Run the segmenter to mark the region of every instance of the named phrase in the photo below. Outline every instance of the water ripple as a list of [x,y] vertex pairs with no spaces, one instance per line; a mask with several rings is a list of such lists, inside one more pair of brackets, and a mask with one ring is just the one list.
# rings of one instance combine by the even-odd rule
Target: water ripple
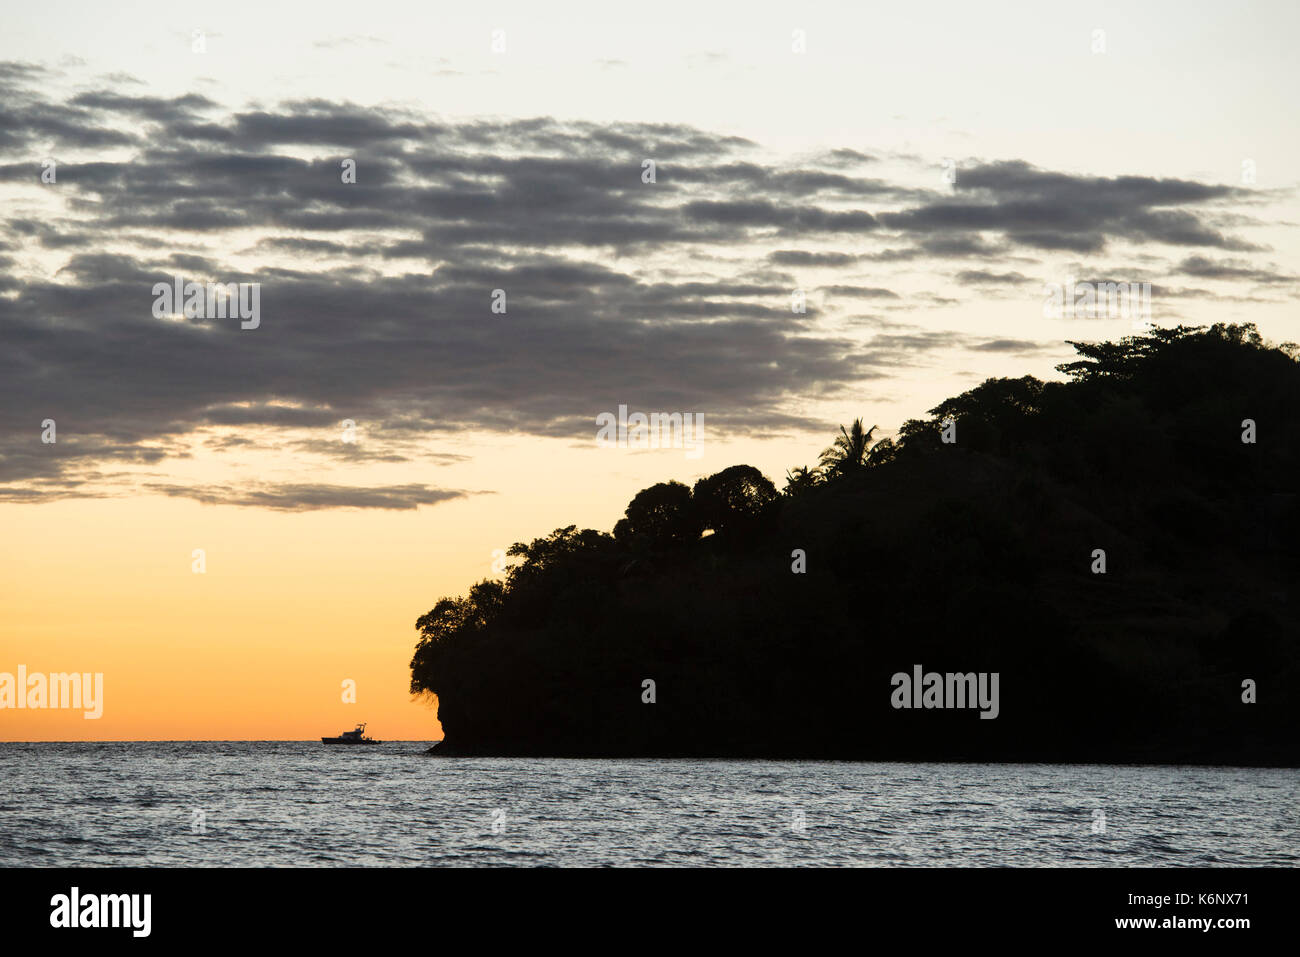
[[306,866],[389,865],[844,866],[1036,866],[1285,865],[1300,861],[1299,771],[1267,769],[800,762],[435,759],[421,754],[425,745],[399,742],[368,749],[331,749],[314,742],[146,742],[79,744],[1,744],[0,865]]

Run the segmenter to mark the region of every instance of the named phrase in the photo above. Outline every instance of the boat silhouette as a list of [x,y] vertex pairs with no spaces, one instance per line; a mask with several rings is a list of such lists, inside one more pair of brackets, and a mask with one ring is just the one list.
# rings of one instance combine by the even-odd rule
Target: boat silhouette
[[364,722],[358,724],[354,731],[345,731],[336,737],[322,737],[322,743],[340,745],[373,745],[382,744],[383,742],[364,736],[366,725]]

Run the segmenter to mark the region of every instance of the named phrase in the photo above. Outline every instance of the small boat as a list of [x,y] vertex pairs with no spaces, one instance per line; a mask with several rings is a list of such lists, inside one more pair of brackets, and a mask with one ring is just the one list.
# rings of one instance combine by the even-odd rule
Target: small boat
[[343,731],[338,737],[322,737],[322,743],[337,745],[373,745],[382,744],[383,742],[364,736],[366,723],[359,723],[354,731]]

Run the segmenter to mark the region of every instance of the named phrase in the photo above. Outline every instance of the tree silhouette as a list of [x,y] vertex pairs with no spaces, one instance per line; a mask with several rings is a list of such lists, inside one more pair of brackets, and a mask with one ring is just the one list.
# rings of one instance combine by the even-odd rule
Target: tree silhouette
[[738,529],[747,530],[752,529],[778,497],[775,487],[758,469],[747,465],[736,465],[696,482],[692,495],[696,514],[702,526],[720,533]]
[[821,483],[823,476],[819,467],[815,467],[810,470],[805,465],[788,470],[786,476],[786,483],[783,493],[788,496],[794,496]]
[[864,432],[862,418],[856,418],[848,430],[841,426],[840,435],[836,437],[832,445],[822,452],[820,467],[830,475],[843,475],[865,467],[873,433],[878,426],[874,426]]
[[[502,580],[479,582],[462,597],[441,599],[416,622],[420,637],[411,661],[411,692],[437,695],[446,752],[477,755],[769,757],[905,760],[1169,762],[1300,766],[1300,608],[1294,584],[1300,574],[1300,349],[1266,345],[1251,326],[1163,329],[1115,342],[1075,345],[1080,359],[1062,366],[1067,381],[996,377],[944,402],[873,446],[859,419],[827,451],[831,473],[854,481],[819,481],[822,469],[791,468],[783,495],[755,468],[740,464],[686,485],[666,481],[636,494],[612,535],[570,526],[508,550],[519,561]],[[996,722],[956,709],[916,714],[890,708],[890,675],[920,663],[941,672],[1000,672],[1007,701]],[[1267,679],[1271,693],[1244,704],[1242,679]],[[639,691],[644,678],[655,679],[666,706],[647,707]],[[956,445],[940,443],[943,420],[960,420]],[[1088,571],[1096,547],[1109,553],[1105,576]],[[808,557],[804,573],[792,573],[795,549]]]
[[625,509],[625,518],[615,525],[614,535],[621,542],[628,542],[641,537],[651,549],[685,544],[698,539],[702,531],[701,523],[692,504],[691,489],[679,482],[669,481],[652,486],[638,493]]
[[867,455],[866,462],[867,467],[877,467],[895,459],[898,449],[893,440],[885,437],[872,446]]

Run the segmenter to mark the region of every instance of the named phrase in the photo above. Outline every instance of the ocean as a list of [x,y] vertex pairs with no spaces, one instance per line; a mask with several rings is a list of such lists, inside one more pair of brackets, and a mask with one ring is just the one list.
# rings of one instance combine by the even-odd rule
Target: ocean
[[605,760],[433,758],[422,753],[430,742],[393,742],[373,747],[328,747],[316,742],[0,743],[0,866],[889,866],[1295,866],[1300,860],[1300,771],[1289,769],[1129,766],[943,764],[697,760]]

